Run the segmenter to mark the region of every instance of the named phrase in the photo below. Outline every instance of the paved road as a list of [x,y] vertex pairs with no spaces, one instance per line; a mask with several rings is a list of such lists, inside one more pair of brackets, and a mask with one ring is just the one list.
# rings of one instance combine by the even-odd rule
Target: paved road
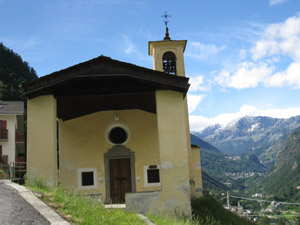
[[50,223],[42,216],[29,204],[18,194],[16,190],[7,185],[2,181],[0,179],[0,224],[3,225],[49,225]]

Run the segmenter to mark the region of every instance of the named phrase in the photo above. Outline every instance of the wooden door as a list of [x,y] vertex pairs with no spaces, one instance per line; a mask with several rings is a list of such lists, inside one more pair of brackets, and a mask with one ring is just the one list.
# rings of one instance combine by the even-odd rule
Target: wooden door
[[132,191],[131,182],[131,173],[130,158],[123,158],[119,159],[110,159],[109,161],[110,181],[110,196],[113,203],[124,203],[125,201],[125,193],[130,192]]

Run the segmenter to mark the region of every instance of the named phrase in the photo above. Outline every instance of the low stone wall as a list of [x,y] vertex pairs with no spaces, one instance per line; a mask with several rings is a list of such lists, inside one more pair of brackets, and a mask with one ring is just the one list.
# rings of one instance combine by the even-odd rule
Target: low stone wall
[[125,198],[126,206],[126,210],[133,212],[144,214],[148,213],[149,212],[157,213],[159,211],[160,199],[160,193],[158,192],[141,192],[137,193],[126,193]]

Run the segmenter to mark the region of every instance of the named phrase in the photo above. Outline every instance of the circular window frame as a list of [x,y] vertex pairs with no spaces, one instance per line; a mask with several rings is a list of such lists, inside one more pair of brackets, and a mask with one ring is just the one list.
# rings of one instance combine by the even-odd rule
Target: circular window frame
[[[129,128],[125,124],[121,123],[114,123],[110,125],[106,128],[105,135],[106,140],[112,145],[122,145],[126,144],[129,140],[131,136]],[[120,128],[124,129],[124,131],[125,131],[127,135],[127,139],[122,143],[118,143],[118,144],[111,142],[109,136],[111,131],[115,128],[117,127],[121,127]]]

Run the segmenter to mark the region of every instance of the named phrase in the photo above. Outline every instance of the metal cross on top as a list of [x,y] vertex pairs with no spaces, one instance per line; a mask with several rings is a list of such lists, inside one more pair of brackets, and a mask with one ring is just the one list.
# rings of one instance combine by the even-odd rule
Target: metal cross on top
[[167,27],[168,22],[170,21],[167,19],[171,17],[171,15],[167,14],[166,10],[163,15],[160,16],[164,18],[164,19],[165,26]]

